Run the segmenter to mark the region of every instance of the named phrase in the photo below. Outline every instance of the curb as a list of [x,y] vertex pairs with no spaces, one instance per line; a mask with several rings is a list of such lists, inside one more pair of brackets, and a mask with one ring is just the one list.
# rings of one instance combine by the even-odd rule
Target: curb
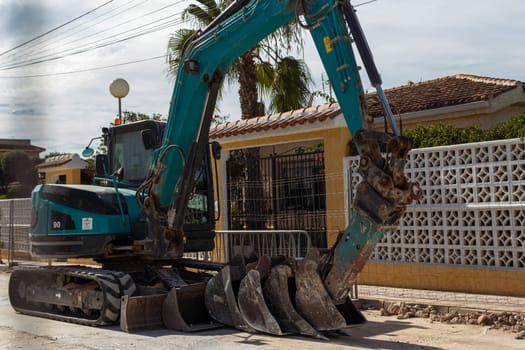
[[438,303],[420,300],[414,301],[410,301],[406,299],[379,298],[373,297],[367,298],[366,296],[352,301],[357,308],[362,310],[371,309],[376,310],[387,309],[392,305],[398,305],[403,304],[409,306],[431,307],[441,314],[454,313],[452,312],[463,313],[493,313],[510,312],[520,314],[525,314],[525,310],[513,310],[508,306],[502,307],[504,306],[499,307],[496,305],[490,305],[489,307],[473,306],[461,306],[448,304],[445,302]]

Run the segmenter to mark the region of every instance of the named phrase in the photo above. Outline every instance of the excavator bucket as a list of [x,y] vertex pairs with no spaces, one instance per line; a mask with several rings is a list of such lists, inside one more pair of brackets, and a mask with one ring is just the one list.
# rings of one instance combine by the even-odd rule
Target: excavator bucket
[[214,319],[223,324],[237,328],[237,329],[249,332],[254,332],[254,329],[248,325],[239,309],[236,298],[236,292],[234,289],[234,284],[237,286],[238,282],[234,277],[232,280],[232,267],[227,265],[218,272],[218,274],[208,280],[205,290],[205,305],[209,313]]
[[131,297],[126,295],[121,298],[121,304],[120,327],[123,331],[130,332],[141,330],[160,328],[164,327],[162,319],[162,307],[166,294],[154,294],[156,295],[136,296]]
[[221,327],[222,325],[212,320],[204,305],[204,295],[205,283],[201,282],[173,288],[166,294],[159,294],[135,296],[123,296],[121,300],[121,307],[120,328],[127,332],[142,330],[161,328],[166,328],[179,331],[197,331]]
[[268,307],[279,324],[283,332],[293,334],[299,334],[320,339],[327,339],[318,332],[296,311],[290,298],[289,283],[293,281],[293,272],[291,267],[283,264],[273,267],[270,272],[268,278],[263,287],[263,293]]
[[347,327],[346,321],[339,311],[326,290],[318,271],[320,255],[318,249],[312,248],[304,259],[297,262],[297,267],[295,272],[296,288],[296,306],[299,313],[318,331],[327,331],[338,330]]
[[177,288],[172,288],[164,300],[162,306],[162,319],[165,327],[174,330],[187,332],[198,331],[222,327],[222,325],[214,321],[210,316],[205,307],[204,298],[205,282],[191,284]]
[[273,316],[266,303],[264,297],[261,284],[261,277],[259,271],[255,269],[251,269],[242,280],[239,289],[238,300],[241,313],[248,324],[257,331],[275,335],[284,335],[277,321]]

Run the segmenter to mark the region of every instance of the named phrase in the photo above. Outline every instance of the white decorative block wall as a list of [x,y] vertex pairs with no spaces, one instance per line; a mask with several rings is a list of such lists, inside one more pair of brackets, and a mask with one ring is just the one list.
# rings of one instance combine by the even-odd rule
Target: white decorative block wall
[[[371,259],[379,261],[515,268],[525,268],[525,140],[518,139],[419,149],[410,151],[406,172],[410,178],[419,182],[426,196],[418,203],[410,205],[401,220],[399,229],[386,234],[383,240],[377,246]],[[351,180],[354,190],[361,177],[357,174],[358,157],[348,157],[345,161],[347,189]]]

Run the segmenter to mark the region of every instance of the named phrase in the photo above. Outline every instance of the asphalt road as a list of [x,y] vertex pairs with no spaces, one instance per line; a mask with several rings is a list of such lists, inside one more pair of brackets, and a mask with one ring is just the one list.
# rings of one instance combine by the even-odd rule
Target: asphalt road
[[71,324],[18,314],[10,307],[7,290],[9,274],[0,271],[0,349],[26,349],[30,350],[67,349],[78,350],[123,349],[169,350],[202,349],[218,350],[253,349],[263,350],[276,349],[310,350],[355,349],[433,350],[442,349],[474,349],[478,350],[499,349],[525,349],[525,340],[514,339],[514,334],[479,326],[459,325],[449,325],[438,323],[432,323],[427,319],[418,319],[398,320],[394,317],[381,317],[377,311],[365,311],[369,322],[349,329],[349,335],[332,335],[329,342],[295,336],[289,337],[279,337],[239,332],[230,328],[194,333],[181,333],[162,329],[129,334],[124,332],[117,326],[96,328]]

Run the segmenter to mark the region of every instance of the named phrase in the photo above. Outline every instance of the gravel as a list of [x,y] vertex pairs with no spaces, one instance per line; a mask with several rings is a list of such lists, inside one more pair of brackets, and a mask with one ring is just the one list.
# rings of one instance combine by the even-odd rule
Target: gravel
[[475,310],[446,308],[429,305],[388,302],[383,302],[379,312],[383,316],[390,316],[397,315],[397,319],[420,318],[425,318],[429,319],[433,322],[439,322],[449,324],[459,324],[478,325],[511,332],[516,333],[515,339],[525,339],[525,313],[504,311],[500,312],[494,312],[483,310]]

